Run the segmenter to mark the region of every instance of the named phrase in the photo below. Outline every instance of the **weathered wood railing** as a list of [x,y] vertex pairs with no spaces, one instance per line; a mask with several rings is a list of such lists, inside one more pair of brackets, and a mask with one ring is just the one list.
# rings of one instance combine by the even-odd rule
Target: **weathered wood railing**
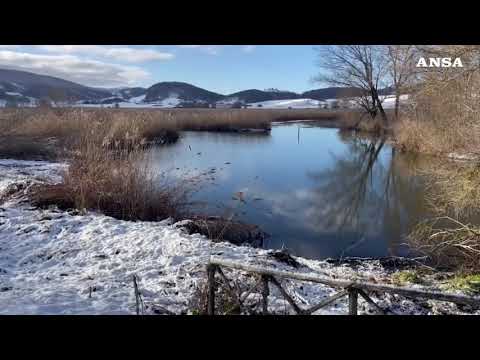
[[[310,274],[277,270],[248,265],[217,258],[212,258],[207,266],[208,288],[207,314],[211,315],[215,315],[215,301],[216,283],[215,276],[217,272],[227,287],[232,290],[226,277],[221,269],[222,267],[239,270],[260,275],[262,290],[262,310],[264,315],[268,314],[269,282],[277,287],[284,298],[292,307],[296,314],[309,315],[343,297],[348,296],[350,315],[357,315],[358,311],[358,297],[359,295],[379,313],[384,314],[389,312],[382,308],[371,299],[368,293],[373,292],[387,293],[400,295],[410,298],[418,298],[449,302],[457,304],[469,305],[480,309],[480,298],[461,295],[449,294],[439,292],[377,284],[374,283],[332,279],[325,277]],[[287,292],[276,278],[289,279],[323,284],[335,288],[342,289],[338,293],[307,309],[302,309]],[[241,304],[240,298],[236,300]]]

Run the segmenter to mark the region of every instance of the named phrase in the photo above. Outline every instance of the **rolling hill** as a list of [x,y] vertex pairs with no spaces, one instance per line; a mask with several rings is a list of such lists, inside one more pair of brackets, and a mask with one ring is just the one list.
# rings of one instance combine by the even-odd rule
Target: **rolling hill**
[[255,89],[251,89],[234,93],[226,96],[224,100],[238,101],[246,103],[253,103],[266,101],[277,100],[296,99],[301,96],[297,93],[285,91],[264,91]]
[[[333,87],[312,90],[301,93],[271,89],[264,90],[252,89],[237,92],[227,95],[217,93],[183,82],[159,82],[147,88],[139,87],[107,88],[95,88],[86,86],[73,82],[50,76],[41,75],[24,71],[5,69],[0,69],[0,106],[5,106],[9,103],[24,105],[32,105],[43,99],[48,99],[56,103],[66,102],[72,104],[98,106],[121,103],[121,106],[133,106],[138,107],[145,106],[168,107],[188,106],[193,107],[203,107],[220,102],[226,104],[231,103],[258,104],[262,103],[266,106],[274,101],[293,101],[291,106],[314,106],[320,101],[344,97],[358,96],[360,89]],[[381,94],[391,93],[391,89],[382,89]],[[286,102],[283,106],[289,107]]]
[[69,101],[88,100],[103,98],[111,96],[108,91],[85,86],[58,78],[23,71],[0,69],[0,99],[13,99],[17,98],[28,99],[39,99],[46,98]]
[[161,82],[152,86],[146,90],[145,102],[156,102],[163,101],[167,99],[177,98],[181,101],[188,102],[201,102],[210,103],[218,101],[224,98],[224,95],[209,91],[184,82]]

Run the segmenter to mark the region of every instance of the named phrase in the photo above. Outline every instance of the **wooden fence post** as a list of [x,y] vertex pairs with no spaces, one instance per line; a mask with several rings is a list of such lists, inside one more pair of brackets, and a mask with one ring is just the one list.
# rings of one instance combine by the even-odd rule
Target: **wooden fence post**
[[349,290],[348,288],[349,297],[348,295],[349,301],[349,315],[358,315],[358,292],[356,289],[350,288]]
[[208,286],[207,313],[209,315],[214,315],[215,311],[215,279],[216,265],[209,264],[207,267]]
[[140,307],[139,294],[138,287],[136,279],[136,275],[134,273],[133,277],[134,291],[136,303],[136,315],[140,315]]
[[262,275],[262,305],[263,315],[268,315],[268,305],[269,287],[269,281],[268,276]]

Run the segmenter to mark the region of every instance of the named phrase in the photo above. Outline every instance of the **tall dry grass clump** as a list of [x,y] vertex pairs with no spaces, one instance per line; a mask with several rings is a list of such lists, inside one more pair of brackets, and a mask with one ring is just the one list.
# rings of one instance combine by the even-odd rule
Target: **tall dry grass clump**
[[30,137],[33,138],[61,138],[72,137],[87,129],[92,121],[93,117],[91,113],[85,112],[80,109],[70,109],[66,112],[61,109],[41,108],[37,109],[16,109],[5,113],[3,124],[3,135]]
[[86,109],[39,108],[37,109],[24,109],[6,110],[0,112],[0,143],[4,144],[2,153],[13,153],[7,146],[15,143],[15,153],[26,154],[30,151],[41,152],[28,144],[35,144],[49,149],[52,142],[56,145],[57,155],[69,157],[69,152],[75,149],[80,139],[90,136],[92,130],[101,131],[102,141],[105,146],[112,147],[130,146],[131,143],[158,143],[162,144],[176,141],[179,135],[176,129],[166,120],[164,115],[156,112],[135,111],[115,111],[104,109],[84,110]]
[[478,61],[480,54],[480,46],[430,46],[421,48],[423,57],[461,57],[464,68],[430,68],[416,69],[418,78],[416,85],[412,89],[411,99],[413,106],[402,113],[402,121],[395,125],[395,134],[397,143],[405,150],[439,155],[451,153],[480,153],[480,68]]
[[465,272],[473,272],[480,271],[480,227],[478,222],[480,213],[478,207],[480,203],[480,164],[475,162],[458,163],[458,162],[435,161],[423,166],[418,172],[425,177],[427,186],[425,195],[432,211],[435,214],[433,218],[420,222],[407,237],[416,250],[425,254],[438,266],[445,267]]
[[[445,156],[480,155],[480,64],[480,46],[476,45],[462,46],[428,46],[420,47],[420,54],[426,58],[433,57],[461,58],[463,68],[424,68],[418,70],[418,80],[412,93],[412,106],[402,114],[402,119],[395,127],[396,142],[403,150]],[[409,241],[419,251],[424,253],[437,264],[458,270],[471,272],[480,271],[480,225],[478,227],[480,195],[480,166],[477,162],[457,163],[445,161],[425,166],[421,170],[427,181],[426,196],[435,217],[419,223],[409,236]]]
[[450,270],[454,270],[461,273],[476,273],[480,271],[480,226],[462,222],[447,216],[443,216],[437,218],[424,221],[416,225],[414,229],[409,235],[410,243],[414,246],[416,250],[427,255],[431,262],[438,268]]
[[427,192],[427,196],[432,207],[436,213],[443,214],[448,214],[458,218],[469,216],[478,213],[480,201],[480,164],[476,162],[457,163],[455,162],[445,162],[442,164],[431,165],[426,169],[422,169],[428,179]]
[[[354,111],[342,111],[344,112],[339,112],[336,118],[335,125],[341,129],[352,130],[356,130],[361,132],[377,134],[385,134],[388,130],[385,125],[384,121],[379,115],[373,118],[364,112]],[[387,110],[386,112],[387,116],[392,116],[391,112]]]
[[181,219],[185,213],[188,188],[185,182],[169,183],[162,174],[155,172],[152,168],[142,140],[135,127],[126,129],[123,138],[116,137],[113,141],[108,140],[110,136],[119,136],[109,124],[98,122],[90,126],[89,132],[83,132],[74,145],[69,165],[63,176],[63,182],[59,185],[38,187],[31,197],[34,205],[41,206],[57,205],[61,208],[73,208],[81,210],[94,210],[119,219],[128,220],[134,220],[155,221],[167,218]]
[[2,136],[17,137],[24,137],[38,139],[56,139],[68,148],[71,141],[86,133],[96,124],[104,124],[111,128],[106,136],[108,142],[122,141],[130,137],[140,137],[147,142],[167,143],[175,141],[178,137],[178,131],[186,130],[199,131],[236,131],[246,129],[255,129],[270,130],[272,121],[309,120],[329,120],[336,119],[338,113],[319,109],[140,109],[92,109],[70,108],[36,108],[32,109],[5,109],[0,111],[0,128]]

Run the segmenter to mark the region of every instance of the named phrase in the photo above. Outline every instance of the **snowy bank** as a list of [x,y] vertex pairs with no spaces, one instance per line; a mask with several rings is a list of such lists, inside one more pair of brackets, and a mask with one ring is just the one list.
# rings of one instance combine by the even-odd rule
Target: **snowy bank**
[[[160,222],[132,222],[117,220],[100,214],[90,213],[82,216],[53,209],[47,210],[35,209],[18,199],[0,204],[0,314],[133,314],[135,310],[135,300],[132,281],[133,274],[137,275],[140,290],[146,305],[156,304],[177,314],[189,312],[189,304],[197,289],[205,279],[205,267],[212,255],[240,262],[341,278],[360,278],[371,281],[387,281],[389,272],[379,261],[365,261],[354,264],[340,264],[296,258],[301,266],[296,270],[269,257],[269,251],[226,243],[215,243],[198,234],[188,235],[180,226],[167,220]],[[31,178],[52,182],[58,181],[58,174],[64,165],[43,163],[0,160],[1,193],[10,184]],[[382,295],[374,298],[381,305],[399,313],[424,314],[445,311],[455,313],[460,311],[456,306],[430,302],[415,302],[398,296]],[[285,287],[302,306],[312,305],[333,294],[336,290],[320,284],[289,282]],[[288,306],[277,291],[271,288],[270,310],[282,314]],[[316,313],[343,314],[347,312],[346,301],[339,302]],[[359,312],[364,313],[372,310],[360,300]],[[226,271],[227,277],[232,278],[242,276],[237,273]]]

